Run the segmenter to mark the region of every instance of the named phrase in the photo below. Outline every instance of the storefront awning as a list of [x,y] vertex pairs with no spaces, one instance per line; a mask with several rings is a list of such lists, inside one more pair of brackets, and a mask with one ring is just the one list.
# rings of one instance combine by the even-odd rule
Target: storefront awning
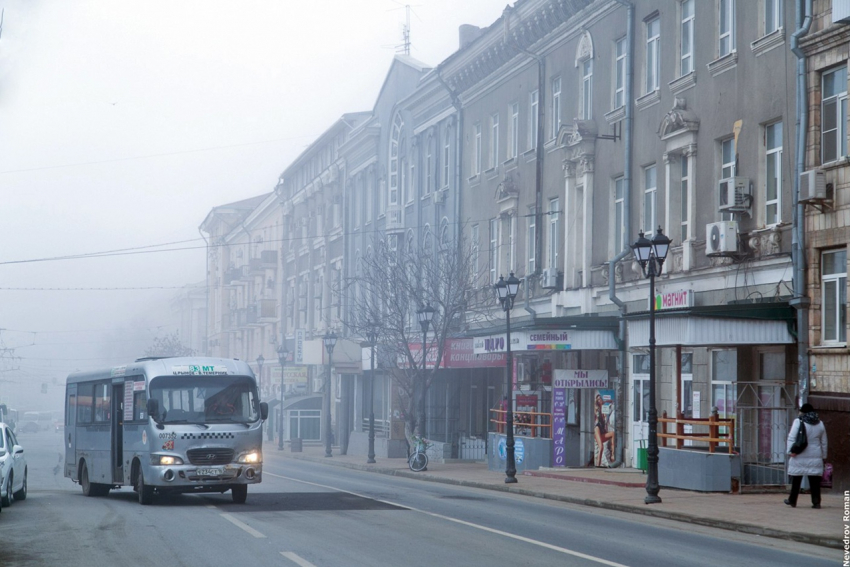
[[[681,317],[656,317],[656,327],[655,332],[656,346],[690,346],[791,344],[796,341],[790,332],[786,321],[741,319],[683,316]],[[627,321],[629,347],[649,347],[649,322],[648,318]]]

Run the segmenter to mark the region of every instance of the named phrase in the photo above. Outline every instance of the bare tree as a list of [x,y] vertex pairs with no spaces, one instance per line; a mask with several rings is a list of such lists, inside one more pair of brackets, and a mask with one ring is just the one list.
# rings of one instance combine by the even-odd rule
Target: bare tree
[[[447,339],[464,334],[468,321],[479,313],[481,295],[475,270],[479,250],[464,243],[434,243],[431,235],[426,234],[421,247],[405,246],[401,250],[396,239],[401,235],[390,235],[387,240],[375,239],[369,253],[358,259],[352,276],[343,281],[336,292],[347,307],[345,323],[351,334],[364,338],[375,332],[380,346],[382,370],[391,376],[396,386],[397,404],[401,409],[405,423],[405,435],[409,442],[414,434],[424,435],[426,422],[425,399],[436,373],[441,367]],[[434,310],[423,352],[423,334],[417,314],[428,306]]]
[[166,356],[170,357],[175,356],[190,356],[194,355],[194,350],[183,345],[176,331],[163,337],[155,337],[152,346],[145,350],[145,356]]

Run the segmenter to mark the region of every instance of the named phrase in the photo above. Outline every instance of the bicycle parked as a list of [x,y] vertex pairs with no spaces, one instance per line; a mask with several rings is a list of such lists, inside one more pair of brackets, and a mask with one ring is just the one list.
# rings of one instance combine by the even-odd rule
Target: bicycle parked
[[419,436],[413,436],[413,452],[409,455],[408,462],[410,469],[415,472],[419,472],[427,470],[428,458],[426,450],[433,445],[425,439]]

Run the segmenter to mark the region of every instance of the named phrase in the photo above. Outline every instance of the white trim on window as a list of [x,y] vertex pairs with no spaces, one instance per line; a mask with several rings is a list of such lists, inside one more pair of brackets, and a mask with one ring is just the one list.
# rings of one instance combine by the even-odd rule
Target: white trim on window
[[764,202],[765,226],[772,226],[781,222],[782,204],[782,167],[783,145],[783,123],[779,121],[765,126],[764,138],[765,148],[765,198]]
[[847,249],[825,251],[821,252],[821,291],[822,295],[821,334],[821,343],[825,345],[836,345],[846,343],[847,285]]
[[659,90],[660,80],[660,17],[655,17],[645,23],[646,38],[645,53],[645,94]]
[[847,156],[847,103],[848,99],[847,84],[847,62],[838,67],[822,74],[821,131],[821,162],[825,164]]

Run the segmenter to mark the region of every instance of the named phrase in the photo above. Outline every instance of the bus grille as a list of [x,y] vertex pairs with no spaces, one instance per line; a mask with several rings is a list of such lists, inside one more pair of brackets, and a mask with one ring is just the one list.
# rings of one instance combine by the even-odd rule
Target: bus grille
[[233,449],[219,448],[200,448],[198,449],[191,449],[187,451],[187,455],[191,464],[196,465],[222,465],[232,462],[234,455]]

